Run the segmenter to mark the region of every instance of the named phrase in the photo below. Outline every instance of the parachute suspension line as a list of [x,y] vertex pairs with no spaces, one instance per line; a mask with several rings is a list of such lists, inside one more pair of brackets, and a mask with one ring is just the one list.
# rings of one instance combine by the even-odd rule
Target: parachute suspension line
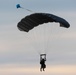
[[48,48],[47,49],[49,38],[48,31],[50,30],[46,27],[48,26],[45,26],[44,31],[45,35],[44,33],[45,37],[45,45],[44,46],[45,54],[47,54]]
[[[33,35],[34,35],[34,38],[31,37],[31,39],[34,39],[31,41],[36,42],[36,44],[33,43],[37,48],[36,49],[40,49],[38,47],[40,47],[41,48],[41,50],[46,50],[47,51],[47,49],[49,50],[48,47],[51,48],[49,47],[49,44],[51,42],[52,45],[52,42],[51,41],[53,40],[51,39],[51,41],[48,40],[53,37],[52,36],[54,36],[53,39],[56,37],[57,38],[57,36],[56,35],[58,35],[58,33],[56,32],[56,29],[53,28],[52,30],[54,30],[55,31],[53,35],[49,35],[51,31],[51,27],[47,27],[47,30],[46,30],[46,26],[45,25],[40,25],[44,23],[48,23],[48,22],[57,22],[60,23],[60,25],[61,27],[69,28],[70,25],[69,24],[66,20],[63,19],[63,18],[60,18],[60,17],[51,14],[41,13],[38,14],[38,13],[32,14],[32,15],[27,16],[19,22],[17,26],[19,27],[19,30],[21,30],[29,33],[29,31],[31,31],[30,33],[31,33],[31,36],[32,36],[32,32],[34,31],[34,34]],[[49,36],[47,41],[47,39],[46,48],[45,45],[43,45],[43,44],[45,44],[46,40],[47,37],[46,37],[45,36],[43,37],[43,34],[45,34],[46,31],[49,30],[49,32],[46,35]],[[42,28],[42,26],[45,27],[42,35],[42,29],[41,28]],[[37,32],[37,30],[38,30],[39,34],[37,35],[37,33],[35,33],[35,32]],[[39,44],[40,46],[36,46],[36,44]],[[59,26],[60,29],[58,30],[57,28],[57,31],[59,31],[61,29]],[[40,39],[41,36],[41,40],[40,41],[38,39]],[[44,46],[45,48],[43,49],[43,46]],[[20,6],[17,7],[20,8]],[[53,25],[50,25],[50,26],[53,26]],[[57,34],[55,34],[55,32],[56,32]],[[55,25],[56,27],[57,25]],[[38,27],[36,27],[37,25]],[[34,27],[36,27],[35,29]],[[31,31],[31,29],[33,30]],[[42,37],[44,38],[42,39]],[[35,39],[37,40],[35,41]],[[47,26],[49,26],[47,25]],[[38,29],[36,30],[36,29]],[[42,42],[44,42],[42,43]],[[39,25],[39,26],[38,26]],[[34,28],[34,29],[33,28]],[[40,29],[40,30],[39,29]],[[42,45],[41,44],[42,44]]]
[[[47,45],[48,43],[47,42],[50,40],[48,39],[48,41],[46,40],[48,37],[47,38],[47,33],[48,29],[46,27],[48,26],[44,27],[42,27],[46,25],[40,25],[37,30],[37,27],[36,26],[33,30],[33,34],[34,38],[33,39],[35,43],[33,44],[38,47],[36,49],[36,50],[38,54],[45,53],[46,55],[47,51]],[[33,22],[37,24],[35,21]],[[31,21],[33,21],[32,18]],[[41,41],[38,40],[39,38],[40,40]],[[37,19],[36,17],[35,19]],[[38,18],[38,20],[39,20],[39,19]],[[34,48],[35,50],[35,47]]]
[[[28,33],[26,33],[27,35],[26,37],[28,41],[31,41],[32,42],[32,46],[35,50],[34,51],[37,52],[40,55],[41,54],[38,49],[37,49],[38,47],[36,48],[36,47],[38,43],[37,43],[37,33],[36,30],[33,29],[32,31],[29,31]],[[32,19],[30,20],[29,18],[28,20],[33,21]],[[30,24],[27,22],[27,24]],[[36,22],[34,21],[36,23]],[[37,43],[37,44],[36,43]]]
[[[43,35],[44,41],[45,41],[43,45],[44,45],[44,49],[43,49],[46,55],[46,27],[43,27],[43,33],[44,37]],[[45,25],[44,24],[44,26],[45,26]]]
[[39,44],[40,50],[40,54],[45,54],[45,32],[44,25],[40,25],[42,26],[39,26],[38,34],[39,38]]
[[48,48],[47,47],[49,39],[48,30],[47,26],[48,27],[46,24],[45,24],[43,28],[43,32],[44,38],[43,36],[44,40],[44,45],[43,43],[44,47],[44,51],[46,55],[47,54]]
[[[60,28],[58,24],[55,23],[55,24],[48,25],[51,26],[49,28],[49,32],[50,32],[47,42],[46,50],[47,48],[47,53],[50,51],[52,51],[53,47],[55,47],[54,43],[57,39],[58,38],[58,34],[56,30],[58,30],[58,28]],[[49,50],[49,49],[50,49],[51,50]]]
[[[27,36],[25,36],[27,39],[29,43],[30,40],[32,44],[31,46],[32,46],[35,52],[38,53],[40,55],[41,53],[38,51],[38,49],[35,47],[35,44],[36,44],[36,40],[38,40],[36,39],[36,33],[34,32],[32,33],[32,36],[30,32],[26,33]],[[33,37],[32,37],[33,36]]]
[[35,12],[33,11],[29,9],[28,9],[22,7],[22,9],[27,10],[29,12]]
[[[46,28],[46,33],[48,33],[47,37],[45,38],[47,38],[46,42],[45,51],[46,55],[49,51],[49,49],[53,49],[51,47],[53,46],[49,44],[52,44],[53,39],[53,35],[54,25],[52,25],[48,24],[48,28]],[[49,48],[49,46],[50,46],[50,47]]]
[[42,27],[45,25],[40,25],[42,26],[36,27],[30,32],[33,32],[33,37],[35,38],[32,39],[35,46],[34,47],[35,51],[40,55],[41,54],[45,54],[46,52],[45,53],[45,48],[46,44],[45,46],[46,43],[43,41],[47,41],[44,39],[46,38],[45,34],[46,30],[45,32],[46,28]]
[[55,33],[56,35],[56,31],[55,30],[57,26],[52,23],[50,24],[49,22],[48,27],[47,29],[46,27],[46,32],[48,33],[47,37],[48,35],[46,42],[45,50],[46,54],[50,51],[52,51],[53,46],[53,42],[54,42],[56,38]]
[[37,31],[33,31],[33,35],[34,39],[33,37],[34,42],[34,46],[35,44],[34,48],[36,52],[40,55],[40,53],[37,40],[38,39],[37,36]]
[[[29,40],[33,42],[32,43],[33,45],[37,44],[35,45],[37,46],[38,42],[37,41],[38,37],[37,39],[37,34],[36,30],[34,31],[30,31],[34,33],[30,36],[30,35],[28,35],[30,33],[29,31],[27,35],[29,36],[27,37],[29,37],[28,40],[29,42]],[[33,47],[38,54],[40,55],[41,54],[38,49],[37,50],[38,46],[37,48],[35,47],[33,46]],[[33,37],[30,37],[32,36],[33,34]],[[31,20],[32,20],[32,19],[31,18]],[[27,24],[28,24],[28,23],[27,22]],[[39,43],[39,45],[40,45],[40,44]]]
[[[42,54],[46,54],[45,50],[46,44],[46,30],[45,23],[44,25],[40,27],[39,33],[41,34],[41,37],[40,37],[42,41],[41,40],[42,46],[42,51],[41,49],[42,53]],[[41,31],[41,32],[40,33],[40,31]]]
[[[38,41],[39,36],[38,35],[41,34],[39,33],[40,31],[37,29],[37,27],[34,28],[31,32],[29,31],[32,34],[32,37],[31,37],[32,39],[31,39],[33,44],[33,47],[37,53],[40,55],[41,54],[41,51],[40,50],[42,49],[40,48],[39,44],[40,45],[40,42]],[[28,20],[33,21],[32,18]],[[34,21],[34,23],[38,24]],[[39,34],[37,35],[37,34]],[[37,18],[36,18],[37,19]],[[33,38],[32,37],[33,37]],[[40,49],[40,50],[39,50]]]
[[[48,24],[50,25],[43,24],[45,25],[38,26],[40,27],[38,31],[37,30],[35,34],[34,32],[34,37],[37,37],[35,39],[37,40],[39,38],[40,39],[42,40],[38,42],[38,47],[40,47],[40,51],[41,50],[40,52],[38,49],[39,53],[41,52],[41,54],[47,54],[49,52],[49,48],[50,48],[50,50],[52,45],[49,47],[49,43],[50,44],[52,44],[53,39],[52,33],[53,35],[52,31],[53,33],[54,29],[55,26]],[[37,35],[37,33],[38,34],[38,38]],[[41,45],[41,43],[42,43],[42,44]],[[50,42],[51,42],[51,43],[50,43]]]
[[[63,34],[66,31],[65,28],[60,27],[58,24],[55,24],[55,25],[51,25],[51,27],[48,28],[48,30],[51,30],[49,31],[50,32],[50,36],[48,37],[48,39],[46,43],[47,43],[46,48],[47,51],[46,51],[46,55],[49,51],[52,51],[48,49],[51,49],[56,46],[54,46],[55,44],[54,45],[51,45],[53,41],[54,42],[55,41],[56,42],[57,41],[58,42],[58,40],[60,40]],[[53,46],[53,47],[52,46]]]

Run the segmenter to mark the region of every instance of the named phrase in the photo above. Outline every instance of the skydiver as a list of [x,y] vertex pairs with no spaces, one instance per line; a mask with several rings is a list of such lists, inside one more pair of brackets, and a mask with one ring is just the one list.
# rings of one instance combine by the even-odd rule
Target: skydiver
[[46,63],[45,65],[46,58],[46,54],[40,54],[40,62],[41,66],[40,71],[43,71],[41,70],[46,71],[44,70],[46,67]]

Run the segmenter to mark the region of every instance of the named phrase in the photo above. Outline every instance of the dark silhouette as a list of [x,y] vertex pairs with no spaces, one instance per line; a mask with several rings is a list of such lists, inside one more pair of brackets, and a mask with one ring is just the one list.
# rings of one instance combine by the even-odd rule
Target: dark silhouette
[[[20,19],[22,20],[17,24],[18,29],[21,31],[28,32],[34,28],[40,25],[45,25],[42,23],[46,23],[51,22],[49,23],[54,22],[56,22],[60,24],[60,27],[69,28],[70,26],[70,24],[64,19],[55,15],[48,13],[35,13],[28,15],[24,18]],[[21,5],[17,5],[17,8],[21,7],[19,6]]]
[[40,71],[43,71],[41,70],[46,71],[44,70],[46,67],[46,63],[45,65],[46,58],[46,54],[40,54],[40,62],[41,66]]

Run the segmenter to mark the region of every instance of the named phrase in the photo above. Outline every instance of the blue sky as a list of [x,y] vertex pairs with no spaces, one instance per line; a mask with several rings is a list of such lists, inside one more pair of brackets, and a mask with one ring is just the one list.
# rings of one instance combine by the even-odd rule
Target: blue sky
[[[17,23],[24,17],[27,15],[31,14],[32,13],[22,9],[16,9],[16,4],[20,3],[22,7],[27,8],[35,12],[44,12],[54,14],[63,18],[67,20],[70,24],[70,28],[66,29],[64,29],[60,32],[57,32],[61,34],[62,34],[61,38],[54,39],[56,40],[51,42],[54,42],[52,43],[49,42],[49,44],[50,44],[47,49],[48,49],[47,62],[47,66],[48,66],[46,70],[47,70],[45,74],[45,75],[49,74],[48,75],[52,74],[55,75],[61,75],[65,74],[65,75],[69,74],[72,75],[76,75],[76,71],[75,73],[76,67],[76,33],[76,14],[76,0],[11,0],[0,0],[0,34],[0,64],[1,68],[0,69],[0,75],[5,75],[6,72],[6,75],[19,75],[20,72],[20,75],[24,75],[26,74],[30,75],[41,74],[40,72],[39,74],[39,56],[36,51],[35,49],[40,50],[41,48],[40,49],[32,42],[34,41],[33,37],[29,40],[26,33],[20,32],[17,27]],[[32,73],[31,68],[35,68],[36,70],[36,72]],[[63,70],[62,72],[60,69],[60,67]],[[70,73],[68,70],[70,67]],[[38,35],[37,37],[36,35],[36,41],[37,39]],[[67,73],[65,70],[66,67]],[[35,48],[32,46],[36,46]],[[15,69],[17,70],[15,73]],[[53,23],[48,24],[49,25]],[[56,26],[55,22],[53,25],[55,24]],[[31,73],[31,74],[29,73],[30,71]],[[31,37],[31,32],[30,35]],[[47,35],[49,35],[48,33]],[[36,67],[37,65],[37,69]],[[59,68],[57,67],[59,66]],[[27,68],[28,66],[28,70]],[[9,72],[10,70],[10,74]],[[58,71],[57,69],[58,68]],[[53,71],[50,71],[51,70]],[[26,71],[28,72],[25,72]]]

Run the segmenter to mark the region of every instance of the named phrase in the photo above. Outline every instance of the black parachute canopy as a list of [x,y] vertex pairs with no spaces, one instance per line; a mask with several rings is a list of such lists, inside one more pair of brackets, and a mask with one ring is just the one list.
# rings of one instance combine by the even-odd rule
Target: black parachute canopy
[[17,26],[21,32],[22,31],[28,32],[35,27],[44,23],[52,22],[56,22],[60,23],[60,27],[62,27],[69,28],[70,26],[70,24],[64,19],[55,15],[47,13],[36,13],[29,15],[22,19],[21,20],[18,24]]

